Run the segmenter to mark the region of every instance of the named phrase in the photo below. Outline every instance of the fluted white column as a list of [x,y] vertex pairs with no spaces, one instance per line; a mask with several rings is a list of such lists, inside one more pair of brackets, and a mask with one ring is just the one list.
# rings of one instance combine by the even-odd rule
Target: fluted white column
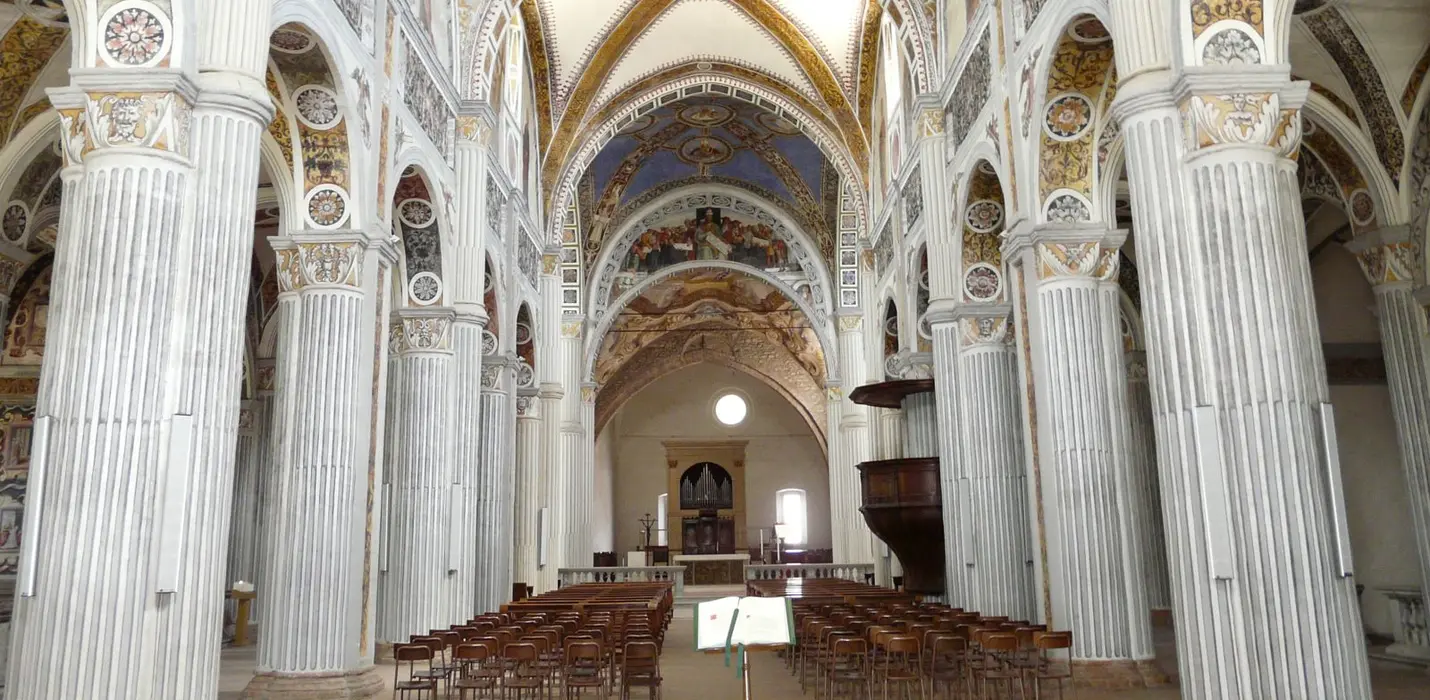
[[1153,412],[1150,390],[1148,385],[1145,352],[1126,352],[1129,412],[1131,420],[1129,450],[1131,465],[1129,476],[1132,492],[1139,495],[1134,501],[1132,514],[1142,554],[1149,608],[1153,610],[1171,610],[1171,595],[1166,538],[1162,512],[1160,483],[1157,470]]
[[477,552],[478,586],[476,608],[482,612],[493,612],[510,599],[512,581],[514,488],[513,467],[509,452],[512,441],[508,391],[512,384],[511,372],[505,359],[496,354],[497,345],[495,337],[488,332],[490,353],[484,357],[482,371],[480,440],[481,452],[480,473],[475,487],[478,500]]
[[902,409],[878,408],[869,408],[870,412],[874,415],[878,429],[878,441],[875,458],[880,460],[899,459],[905,457],[904,433],[905,421]]
[[453,322],[454,377],[453,440],[453,487],[456,491],[452,506],[458,510],[453,516],[452,551],[455,566],[450,613],[454,622],[463,622],[487,610],[478,605],[483,598],[483,579],[489,574],[483,563],[490,559],[492,542],[486,539],[481,529],[489,499],[484,493],[481,451],[482,435],[485,425],[482,420],[483,362],[486,345],[485,315],[458,313]]
[[935,361],[951,365],[947,371],[939,369],[940,431],[945,493],[945,516],[951,603],[986,614],[1028,620],[1036,615],[1033,587],[1031,524],[1019,400],[1019,381],[1009,307],[992,305],[939,315],[934,327]]
[[1378,317],[1401,458],[1405,474],[1422,573],[1422,591],[1430,591],[1430,327],[1425,310],[1416,298],[1413,285],[1423,278],[1423,254],[1410,227],[1398,225],[1355,238],[1347,247],[1357,253],[1362,268],[1373,287],[1376,296]]
[[380,301],[388,289],[386,277],[396,254],[386,241],[372,241],[362,232],[326,232],[273,239],[281,270],[278,343],[274,404],[275,471],[266,504],[265,568],[259,587],[268,602],[261,607],[257,673],[244,693],[247,698],[277,698],[306,693],[325,698],[373,697],[384,687],[372,659],[375,637],[367,598],[374,579],[367,547],[369,528],[376,529],[375,504],[370,492],[377,455],[372,454],[374,379],[381,381],[386,344],[372,342],[386,314]]
[[562,320],[561,333],[562,385],[565,389],[561,404],[560,462],[565,472],[566,487],[564,500],[566,513],[564,562],[562,566],[575,567],[588,566],[592,563],[589,515],[589,507],[594,480],[593,475],[594,464],[584,461],[587,455],[585,431],[583,421],[583,398],[580,361],[583,355],[584,317],[568,314]]
[[840,360],[845,383],[838,427],[839,439],[843,442],[841,453],[843,463],[832,469],[830,477],[831,513],[848,513],[844,550],[835,552],[835,563],[876,563],[875,539],[860,511],[862,497],[858,464],[873,459],[871,428],[867,408],[848,400],[849,393],[865,382],[868,374],[863,321],[862,316],[851,315],[838,318]]
[[546,511],[546,529],[538,535],[543,540],[546,555],[544,564],[539,564],[536,593],[540,594],[557,588],[558,582],[557,570],[566,565],[566,524],[569,519],[568,467],[562,461],[562,402],[565,390],[558,383],[544,383],[539,387],[538,396],[542,418],[541,438],[543,454],[539,482],[541,505]]
[[1140,549],[1130,511],[1136,495],[1130,490],[1126,377],[1118,321],[1117,290],[1114,284],[1122,235],[1097,225],[1063,225],[1019,228],[1009,239],[1010,257],[1020,268],[1033,356],[1033,378],[1038,387],[1037,425],[1043,472],[1041,493],[1051,610],[1047,612],[1050,625],[1074,631],[1073,659],[1100,662],[1099,672],[1116,677],[1118,683],[1154,681],[1153,652]]
[[[257,579],[260,562],[260,534],[263,528],[260,516],[263,511],[262,502],[265,492],[265,482],[271,467],[271,433],[271,390],[260,392],[254,399],[244,402],[240,412],[238,437],[236,449],[225,590],[238,580],[254,583]],[[257,619],[256,602],[250,606],[250,622]],[[237,606],[230,603],[229,610],[236,614]]]
[[841,429],[842,420],[843,386],[836,382],[827,382],[825,386],[827,426],[826,442],[828,471],[830,483],[830,496],[831,546],[836,562],[847,563],[843,556],[846,549],[853,518],[863,516],[856,511],[851,512],[845,508],[846,499],[842,492],[837,498],[835,492],[837,476],[849,463],[845,458],[846,448]]
[[388,549],[383,601],[385,607],[379,613],[378,640],[397,644],[469,618],[455,608],[458,564],[453,545],[468,551],[473,545],[465,529],[465,500],[454,464],[455,412],[453,330],[454,313],[450,309],[414,308],[395,312],[400,330],[397,365],[403,382],[394,388],[392,431],[386,438],[392,444],[386,520]]
[[544,448],[540,401],[534,388],[519,388],[516,399],[514,515],[515,555],[513,576],[515,581],[534,587],[538,585],[538,547],[537,543],[539,510],[542,506],[542,491],[541,478],[544,459]]
[[[1332,700],[1370,697],[1367,663],[1345,524],[1323,352],[1319,342],[1295,163],[1289,157],[1299,143],[1299,110],[1307,95],[1306,83],[1291,83],[1287,65],[1204,70],[1180,77],[1149,71],[1121,84],[1115,108],[1125,137],[1137,242],[1160,478],[1168,542],[1181,683],[1186,696],[1216,700],[1252,697],[1314,697]],[[1117,11],[1136,9],[1125,1]],[[1237,107],[1223,96],[1235,93]]]

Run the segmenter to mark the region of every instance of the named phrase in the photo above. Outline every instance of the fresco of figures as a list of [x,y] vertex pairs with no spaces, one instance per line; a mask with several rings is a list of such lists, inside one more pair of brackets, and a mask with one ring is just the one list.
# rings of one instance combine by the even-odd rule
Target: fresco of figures
[[789,269],[789,246],[767,224],[746,222],[723,214],[720,208],[709,207],[695,210],[693,217],[646,229],[635,238],[622,263],[615,290],[616,295],[653,273],[670,266],[693,261],[716,260],[733,262],[772,272],[782,272]]

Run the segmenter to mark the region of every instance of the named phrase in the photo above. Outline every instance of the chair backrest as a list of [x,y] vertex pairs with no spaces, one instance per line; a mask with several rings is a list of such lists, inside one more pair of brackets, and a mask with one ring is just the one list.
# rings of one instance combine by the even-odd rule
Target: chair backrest
[[411,663],[421,661],[431,661],[433,657],[431,649],[423,643],[413,643],[396,645],[393,652],[395,661],[400,662],[407,662]]
[[573,639],[567,641],[565,649],[565,662],[568,666],[573,665],[583,660],[590,661],[598,661],[604,657],[603,650],[600,644],[591,640]]
[[536,645],[528,641],[523,640],[506,644],[503,649],[503,656],[509,660],[523,663],[536,661],[539,656],[539,651]]
[[864,639],[856,637],[839,637],[834,640],[832,648],[832,653],[836,656],[842,657],[847,656],[856,656],[862,659],[868,652],[868,643]]
[[1045,631],[1038,631],[1033,633],[1033,643],[1036,648],[1043,650],[1070,649],[1072,645],[1072,633],[1068,631],[1049,632]]
[[912,636],[896,634],[887,637],[884,642],[885,649],[890,654],[909,654],[918,655],[920,652],[920,644],[918,639]]
[[461,643],[453,651],[453,659],[460,661],[475,661],[479,662],[487,660],[491,654],[490,649],[486,644],[476,643]]
[[1005,632],[998,632],[993,632],[985,633],[980,640],[981,647],[987,652],[1007,652],[1016,651],[1019,646],[1018,640],[1016,634]]

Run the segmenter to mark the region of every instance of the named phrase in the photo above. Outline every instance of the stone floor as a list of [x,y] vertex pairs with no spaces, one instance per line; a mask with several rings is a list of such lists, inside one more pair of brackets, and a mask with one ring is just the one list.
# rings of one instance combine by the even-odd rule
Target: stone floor
[[[663,695],[664,700],[738,700],[742,698],[742,683],[732,668],[725,668],[722,655],[700,653],[693,650],[693,623],[682,615],[673,621],[667,636],[661,664],[666,683]],[[1376,700],[1427,700],[1430,696],[1430,676],[1425,671],[1380,661],[1372,661],[1373,681]],[[753,654],[751,660],[752,695],[757,698],[775,700],[800,697],[798,681],[784,669],[782,662],[775,654]],[[227,648],[223,651],[219,700],[237,700],[252,674],[255,664],[255,646]],[[1178,689],[1172,687],[1145,691],[1099,692],[1085,690],[1066,695],[1069,700],[1180,700]],[[1169,628],[1158,629],[1158,664],[1174,678],[1176,673],[1175,654]],[[389,663],[381,667],[385,681],[390,685],[394,668]]]

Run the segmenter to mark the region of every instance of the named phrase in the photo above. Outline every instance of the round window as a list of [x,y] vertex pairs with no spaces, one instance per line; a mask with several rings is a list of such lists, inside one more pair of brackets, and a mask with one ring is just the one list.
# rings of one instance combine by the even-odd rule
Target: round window
[[715,403],[714,412],[718,421],[727,426],[739,425],[745,418],[747,414],[747,404],[743,397],[733,393],[729,393],[720,397]]

